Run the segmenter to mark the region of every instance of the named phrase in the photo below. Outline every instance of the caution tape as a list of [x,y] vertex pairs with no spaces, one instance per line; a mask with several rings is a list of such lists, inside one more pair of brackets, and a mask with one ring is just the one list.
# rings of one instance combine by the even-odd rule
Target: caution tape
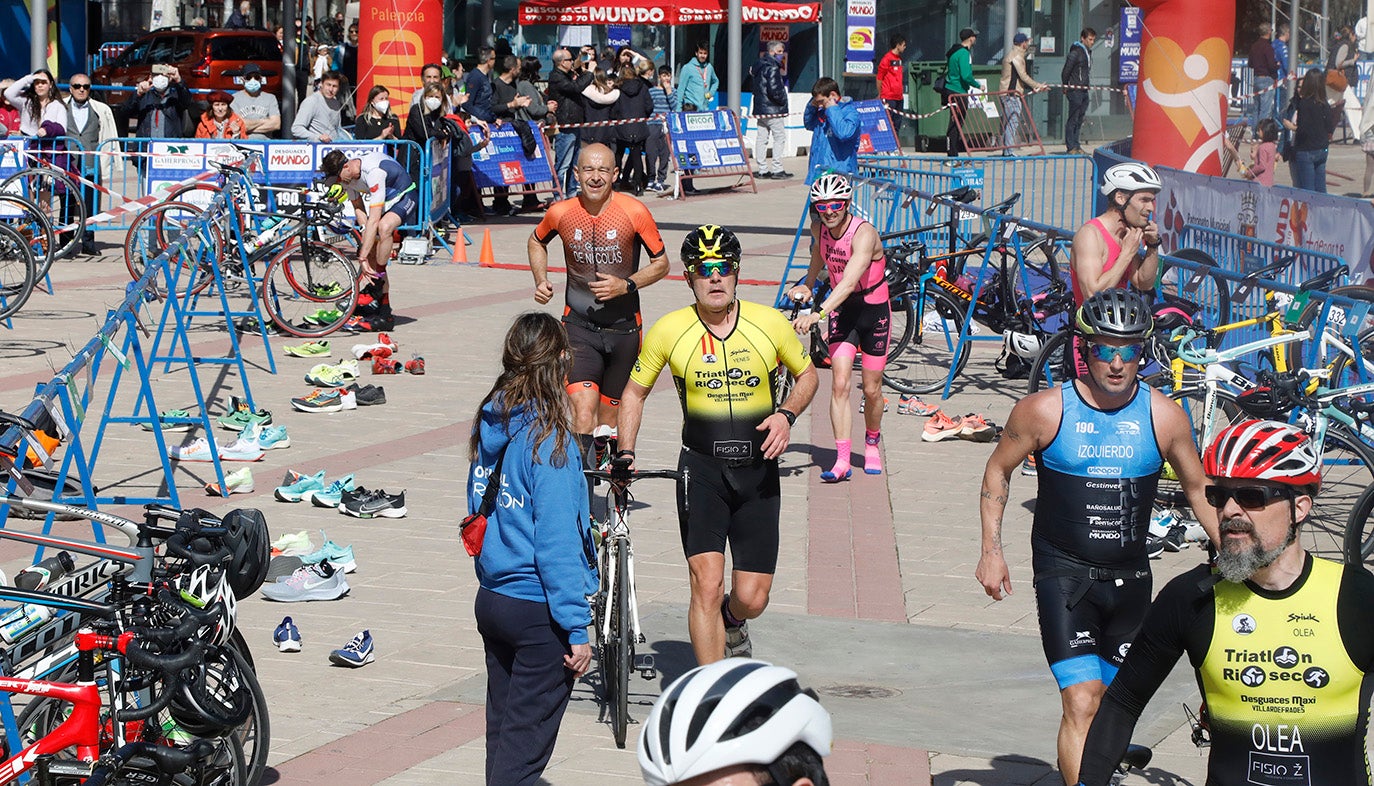
[[111,221],[123,215],[140,211],[163,200],[165,194],[169,191],[183,186],[206,181],[218,175],[215,171],[201,173],[176,183],[162,185],[153,193],[137,199],[127,200],[122,204],[111,209],[90,217],[86,221],[86,225],[91,225]]
[[635,123],[656,122],[662,122],[666,120],[666,115],[652,115],[646,117],[599,121],[591,121],[579,123],[561,124],[555,124],[550,128],[556,132],[568,129],[603,127],[617,126]]

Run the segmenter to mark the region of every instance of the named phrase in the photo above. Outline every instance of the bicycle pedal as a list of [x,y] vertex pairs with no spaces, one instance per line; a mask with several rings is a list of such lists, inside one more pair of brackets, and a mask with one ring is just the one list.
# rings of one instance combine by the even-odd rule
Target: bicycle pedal
[[647,680],[654,679],[657,673],[654,656],[646,654],[636,654],[634,669],[640,672],[641,678]]

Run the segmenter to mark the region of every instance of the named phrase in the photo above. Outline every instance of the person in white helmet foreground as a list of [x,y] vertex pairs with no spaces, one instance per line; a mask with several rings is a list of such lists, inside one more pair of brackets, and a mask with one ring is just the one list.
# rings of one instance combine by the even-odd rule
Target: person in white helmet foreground
[[1070,261],[1071,282],[1076,306],[1081,306],[1086,299],[1103,290],[1130,285],[1138,291],[1145,291],[1153,288],[1158,269],[1161,238],[1157,224],[1152,219],[1157,194],[1162,190],[1162,183],[1157,173],[1149,166],[1138,162],[1126,162],[1110,167],[1104,175],[1101,191],[1108,201],[1107,210],[1083,225],[1074,235]]
[[831,752],[833,734],[831,718],[812,690],[800,688],[795,671],[761,661],[737,657],[693,669],[669,685],[660,696],[643,727],[638,746],[638,761],[647,786],[758,786],[765,783],[781,786],[829,786],[822,758]]

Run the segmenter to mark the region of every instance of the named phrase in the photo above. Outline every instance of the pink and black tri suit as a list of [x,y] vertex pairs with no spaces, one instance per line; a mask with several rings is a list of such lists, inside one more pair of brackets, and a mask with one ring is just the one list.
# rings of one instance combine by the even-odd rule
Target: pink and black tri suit
[[[869,370],[885,369],[891,322],[888,287],[885,278],[885,256],[881,251],[872,261],[857,285],[856,290],[831,314],[826,339],[832,357],[853,357],[859,352],[863,352],[862,367]],[[828,228],[822,227],[820,233],[820,253],[827,269],[832,287],[838,285],[852,256],[852,244],[856,230],[867,222],[857,216],[851,216],[848,227],[839,238],[834,238]]]

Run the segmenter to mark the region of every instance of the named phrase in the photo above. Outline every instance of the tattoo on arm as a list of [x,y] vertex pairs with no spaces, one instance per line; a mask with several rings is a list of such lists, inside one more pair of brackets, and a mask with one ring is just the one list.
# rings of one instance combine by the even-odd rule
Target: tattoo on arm
[[1004,478],[1001,483],[1001,494],[995,494],[984,490],[979,493],[981,497],[992,501],[1002,509],[995,516],[993,520],[993,544],[991,548],[986,549],[984,553],[995,554],[1002,552],[1002,539],[1003,513],[1009,497],[1009,491],[1010,485],[1009,480]]

